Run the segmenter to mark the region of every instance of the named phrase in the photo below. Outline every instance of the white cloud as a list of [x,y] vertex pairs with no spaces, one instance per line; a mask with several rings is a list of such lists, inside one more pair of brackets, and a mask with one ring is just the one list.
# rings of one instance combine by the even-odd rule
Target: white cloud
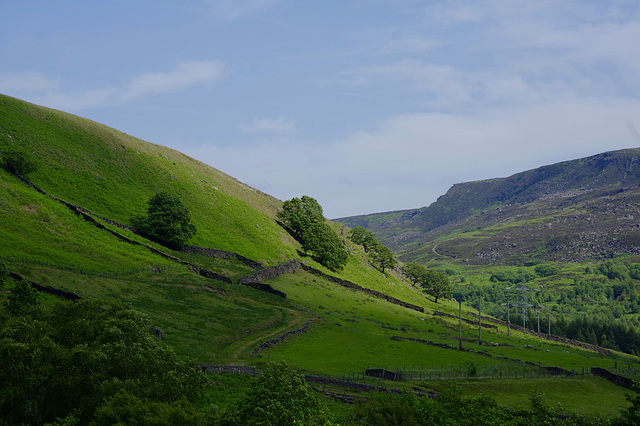
[[[579,4],[573,1],[562,2],[535,0],[524,0],[509,2],[496,0],[439,3],[425,8],[425,21],[407,28],[395,27],[374,33],[378,50],[371,46],[372,53],[387,52],[396,54],[393,58],[379,57],[365,66],[355,67],[343,72],[337,83],[375,87],[394,84],[406,92],[414,89],[423,92],[423,105],[433,108],[464,108],[497,103],[533,103],[577,97],[604,96],[634,96],[640,88],[637,77],[640,67],[640,56],[632,54],[636,41],[640,39],[640,8],[631,2]],[[425,49],[421,51],[401,48],[404,42],[412,41]],[[629,14],[621,12],[630,8]]]
[[120,97],[118,89],[114,88],[105,88],[103,89],[91,89],[80,92],[72,93],[65,93],[56,91],[37,96],[35,102],[53,108],[69,111],[79,111],[111,105],[115,104],[115,99]]
[[[0,89],[4,88],[3,81],[10,89],[6,92],[25,92],[30,86],[36,94],[27,96],[35,102],[54,108],[72,111],[77,111],[101,107],[127,104],[141,98],[152,95],[160,95],[178,92],[193,87],[203,86],[221,78],[224,67],[222,63],[213,61],[200,61],[198,62],[186,62],[178,65],[175,70],[167,72],[156,72],[144,73],[132,78],[129,83],[124,85],[89,89],[83,91],[69,92],[60,91],[59,87],[46,78],[35,73],[25,73],[26,78],[21,79],[0,78]],[[29,81],[32,85],[28,86]]]
[[29,92],[55,89],[57,86],[57,82],[37,72],[25,72],[23,73],[0,73],[0,92],[7,93],[17,91],[22,91]]
[[122,95],[122,99],[132,99],[150,94],[164,94],[179,91],[190,87],[204,84],[218,79],[222,73],[223,66],[220,62],[203,61],[198,62],[188,62],[180,64],[175,71],[162,73],[161,72],[147,73],[134,77],[129,85],[124,91]]
[[250,147],[175,147],[249,184],[264,190],[283,200],[306,194],[315,197],[323,206],[327,217],[335,217],[420,207],[430,204],[443,194],[455,183],[505,176],[544,165],[591,155],[604,151],[633,147],[638,143],[630,132],[630,123],[640,129],[640,101],[614,100],[586,99],[515,107],[498,107],[473,114],[416,113],[392,117],[370,131],[360,131],[331,142],[318,145],[292,139],[276,144],[262,142]]
[[250,133],[261,133],[265,132],[269,133],[286,134],[291,134],[295,132],[295,122],[281,115],[280,115],[274,119],[255,119],[250,126],[242,126],[243,130]]

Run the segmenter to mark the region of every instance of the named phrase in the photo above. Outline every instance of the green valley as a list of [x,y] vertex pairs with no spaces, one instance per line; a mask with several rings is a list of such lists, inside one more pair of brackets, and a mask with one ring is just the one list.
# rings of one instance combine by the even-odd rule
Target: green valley
[[[611,336],[584,339],[590,346],[546,336],[503,325],[506,288],[525,284],[542,290],[530,299],[553,313],[554,327],[586,313],[596,320],[619,319],[634,331],[639,327],[638,270],[633,233],[626,231],[637,193],[615,185],[628,185],[609,169],[606,192],[589,186],[588,197],[581,192],[550,204],[533,205],[530,198],[551,199],[525,188],[510,198],[490,192],[480,204],[449,194],[448,199],[466,200],[458,215],[445,220],[454,205],[439,206],[426,225],[418,220],[430,211],[400,212],[336,222],[316,219],[342,243],[348,259],[329,269],[316,250],[309,256],[299,238],[281,222],[283,202],[177,151],[149,143],[88,120],[0,95],[0,153],[17,148],[33,157],[37,168],[23,177],[0,169],[0,261],[13,275],[0,292],[0,352],[7,377],[19,370],[30,386],[0,389],[0,405],[33,397],[25,389],[38,389],[37,379],[53,395],[66,384],[40,355],[45,347],[78,377],[96,369],[116,349],[129,361],[112,379],[100,376],[100,398],[85,403],[75,412],[51,411],[0,420],[40,424],[65,418],[72,424],[113,420],[127,408],[150,417],[181,418],[184,424],[231,424],[252,415],[234,407],[250,395],[273,392],[267,381],[234,374],[206,374],[201,388],[184,384],[201,376],[183,365],[255,367],[300,396],[298,410],[304,421],[364,424],[370,420],[356,407],[368,407],[368,413],[388,405],[421,412],[480,406],[502,419],[551,418],[556,414],[575,414],[567,420],[584,425],[615,418],[632,405],[624,396],[632,391],[590,374],[596,367],[614,371],[628,378],[640,372],[639,348],[625,348]],[[146,238],[133,228],[134,218],[145,213],[149,199],[162,191],[181,199],[198,231],[181,250]],[[380,268],[363,246],[352,241],[345,225],[367,227],[404,262],[415,261],[446,273],[453,284],[454,299],[434,299],[406,280],[400,267]],[[82,299],[73,303],[44,290],[32,314],[18,318],[8,311],[19,278]],[[605,223],[594,239],[598,256],[557,255],[579,252],[581,245],[572,245],[571,223]],[[142,391],[144,380],[133,373],[147,357],[170,373],[167,387]],[[341,380],[402,391],[402,396],[382,395],[342,386]],[[394,381],[365,374],[366,369],[384,369],[406,379]],[[66,338],[78,324],[86,325],[92,340]],[[296,374],[333,379],[328,385],[308,380],[313,395]],[[520,239],[532,229],[547,230],[549,226],[563,236],[551,241],[549,231]],[[49,379],[31,377],[24,371],[46,371]],[[580,184],[562,186],[563,191],[580,191]],[[344,404],[338,396],[357,402],[354,409]],[[544,405],[542,395],[561,408]],[[413,394],[439,394],[439,400]],[[617,235],[615,242],[601,235]]]

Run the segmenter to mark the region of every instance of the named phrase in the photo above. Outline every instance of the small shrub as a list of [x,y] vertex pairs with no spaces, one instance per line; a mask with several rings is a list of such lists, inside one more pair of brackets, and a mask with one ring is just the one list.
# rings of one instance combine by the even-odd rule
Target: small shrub
[[465,364],[466,372],[468,377],[475,377],[478,373],[478,368],[476,364],[475,363],[471,361],[467,361]]
[[35,171],[37,168],[37,163],[32,154],[31,154],[25,150],[17,148],[9,148],[2,151],[2,165],[9,173],[20,175],[25,175]]

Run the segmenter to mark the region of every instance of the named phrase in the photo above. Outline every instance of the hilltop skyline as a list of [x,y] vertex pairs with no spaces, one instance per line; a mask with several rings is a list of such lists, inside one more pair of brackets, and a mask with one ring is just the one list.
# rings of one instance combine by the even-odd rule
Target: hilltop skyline
[[281,200],[308,194],[318,200],[330,218],[428,206],[454,183],[506,176],[542,165],[640,145],[640,58],[632,53],[640,37],[640,5],[630,1],[570,1],[564,2],[491,0],[454,2],[412,1],[397,3],[370,1],[301,3],[288,0],[256,0],[234,1],[194,0],[179,2],[138,0],[125,2],[120,0],[89,5],[79,1],[45,2],[14,2],[5,6],[0,21],[2,65],[0,69],[0,93],[95,120],[150,142],[175,148]]

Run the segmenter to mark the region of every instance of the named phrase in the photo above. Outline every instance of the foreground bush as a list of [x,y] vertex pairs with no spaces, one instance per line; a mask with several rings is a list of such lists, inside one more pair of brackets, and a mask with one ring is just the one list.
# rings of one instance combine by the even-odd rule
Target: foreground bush
[[[73,418],[84,424],[90,421],[99,407],[104,416],[123,406],[122,400],[127,399],[130,407],[139,401],[157,410],[162,409],[179,417],[172,405],[185,399],[197,399],[204,384],[204,376],[198,367],[178,359],[174,352],[155,337],[144,315],[126,306],[116,306],[106,310],[93,301],[76,301],[57,304],[51,311],[40,313],[37,317],[17,315],[0,324],[0,424],[41,424],[61,418]],[[184,403],[178,411],[183,411],[188,404]]]
[[237,400],[236,404],[232,405],[222,417],[221,423],[231,425],[291,425],[295,424],[314,425],[322,425],[329,424],[329,417],[326,405],[320,400],[319,396],[308,387],[303,377],[284,363],[269,363],[263,374],[258,378],[245,395]]

